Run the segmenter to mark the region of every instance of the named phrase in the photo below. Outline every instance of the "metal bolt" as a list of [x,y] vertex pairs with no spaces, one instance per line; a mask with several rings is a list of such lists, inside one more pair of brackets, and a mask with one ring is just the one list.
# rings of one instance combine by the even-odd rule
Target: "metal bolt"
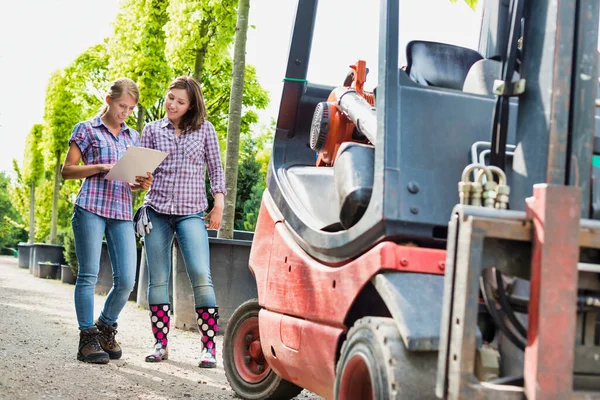
[[249,356],[244,356],[244,362],[245,364],[249,364],[252,360],[253,359]]
[[404,267],[408,266],[409,262],[406,258],[402,258],[400,261],[400,265]]
[[295,64],[298,65],[302,64],[302,61],[301,60],[297,58],[296,60],[295,58]]
[[410,211],[413,214],[417,214],[419,213],[419,209],[416,207],[412,207],[411,206]]
[[253,335],[251,334],[247,334],[245,337],[246,344],[247,343],[249,343],[253,341],[254,339]]
[[257,364],[257,371],[260,373],[264,372],[265,368],[264,369],[264,365],[259,364],[258,366]]
[[418,183],[413,181],[412,181],[408,183],[407,188],[410,193],[414,194],[418,193],[420,189]]
[[446,270],[445,269],[445,262],[439,262],[438,264],[438,268],[442,271]]

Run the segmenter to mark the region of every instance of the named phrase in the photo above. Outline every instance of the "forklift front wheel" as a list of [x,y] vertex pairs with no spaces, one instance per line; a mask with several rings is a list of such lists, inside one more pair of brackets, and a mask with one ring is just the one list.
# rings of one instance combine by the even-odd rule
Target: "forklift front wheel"
[[375,400],[379,399],[402,400],[433,399],[435,395],[434,391],[437,366],[437,351],[419,352],[407,351],[400,335],[396,324],[392,318],[366,317],[356,321],[348,333],[347,338],[342,347],[340,358],[337,366],[334,392],[336,400]]
[[270,399],[290,399],[296,396],[301,392],[302,388],[287,381],[278,376],[270,367],[263,356],[260,341],[258,321],[258,314],[261,308],[256,298],[245,302],[236,309],[229,320],[224,336],[223,353],[223,360],[226,377],[230,385],[237,395],[247,400]]

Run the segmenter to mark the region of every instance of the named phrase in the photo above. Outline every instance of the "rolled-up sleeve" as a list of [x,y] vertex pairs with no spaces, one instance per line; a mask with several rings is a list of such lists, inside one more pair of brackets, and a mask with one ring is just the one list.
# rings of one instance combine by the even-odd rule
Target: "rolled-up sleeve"
[[73,142],[78,146],[82,154],[85,154],[90,145],[91,131],[90,127],[84,123],[77,123],[73,129],[71,136],[69,140],[69,146]]
[[206,163],[208,167],[208,173],[210,181],[210,189],[213,196],[217,193],[221,193],[226,194],[226,190],[224,173],[221,161],[219,144],[216,132],[212,124],[205,122],[204,124],[207,128],[206,132],[205,145]]

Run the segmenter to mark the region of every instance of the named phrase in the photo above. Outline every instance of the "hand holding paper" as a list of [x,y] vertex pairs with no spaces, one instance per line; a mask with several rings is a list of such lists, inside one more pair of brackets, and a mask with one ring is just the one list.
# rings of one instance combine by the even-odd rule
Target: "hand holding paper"
[[168,153],[142,147],[130,146],[125,153],[105,176],[105,179],[120,181],[136,184],[136,176],[146,177],[148,172],[153,173],[158,166],[168,155]]

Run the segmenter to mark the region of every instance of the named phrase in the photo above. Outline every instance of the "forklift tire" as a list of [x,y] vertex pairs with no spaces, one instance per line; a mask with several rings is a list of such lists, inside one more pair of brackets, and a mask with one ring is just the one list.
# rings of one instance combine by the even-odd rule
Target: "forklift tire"
[[392,318],[366,317],[356,321],[348,333],[347,338],[342,347],[340,358],[336,370],[335,390],[335,400],[375,400],[379,399],[402,400],[435,399],[435,384],[437,368],[437,351],[407,351],[395,323]]
[[276,399],[287,400],[295,397],[304,389],[283,379],[272,370],[262,355],[260,344],[258,320],[258,314],[261,308],[257,299],[251,299],[240,305],[234,312],[229,320],[224,336],[223,353],[223,361],[226,378],[234,391],[241,398],[250,400],[269,399]]

